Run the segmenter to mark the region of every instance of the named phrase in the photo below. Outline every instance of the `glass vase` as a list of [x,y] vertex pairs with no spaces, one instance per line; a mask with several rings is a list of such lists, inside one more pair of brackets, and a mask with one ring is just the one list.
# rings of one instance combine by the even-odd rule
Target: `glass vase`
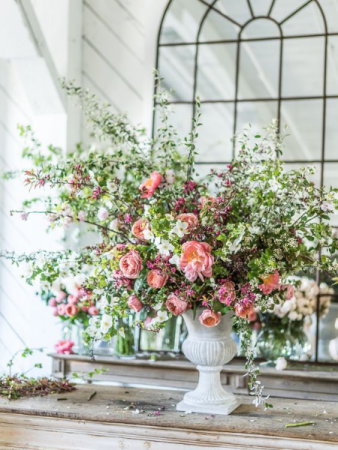
[[272,325],[271,322],[262,327],[257,338],[257,345],[260,355],[268,361],[276,361],[278,357],[283,357],[294,360],[307,360],[311,347],[308,337],[304,330],[304,325],[302,321],[289,322],[285,324],[281,323]]
[[132,314],[127,317],[118,320],[118,329],[123,328],[124,330],[124,337],[118,333],[115,337],[115,354],[120,358],[126,359],[135,358],[135,330],[132,324],[133,320]]
[[82,334],[84,330],[84,324],[77,322],[76,323],[64,322],[62,329],[62,339],[67,340],[71,340],[74,344],[72,350],[74,354],[84,355],[89,354],[89,348],[83,344]]

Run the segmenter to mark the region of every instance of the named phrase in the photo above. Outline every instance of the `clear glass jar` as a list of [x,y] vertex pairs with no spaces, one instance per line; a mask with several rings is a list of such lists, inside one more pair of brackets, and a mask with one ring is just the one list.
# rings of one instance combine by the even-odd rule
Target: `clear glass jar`
[[118,333],[115,337],[115,355],[121,358],[135,358],[136,351],[135,350],[135,329],[133,325],[133,316],[129,315],[128,317],[118,319],[118,329],[123,328],[124,330],[124,337]]
[[73,323],[65,322],[62,328],[62,339],[67,340],[71,340],[74,344],[72,350],[74,354],[84,355],[89,354],[89,347],[84,345],[82,337],[82,334],[85,328],[83,324],[78,322]]
[[288,323],[284,323],[280,320],[270,320],[262,324],[263,325],[257,337],[257,344],[259,355],[266,359],[268,361],[274,361],[279,357],[283,357],[294,360],[308,360],[311,347],[308,337],[304,330],[304,325],[303,321],[289,321]]

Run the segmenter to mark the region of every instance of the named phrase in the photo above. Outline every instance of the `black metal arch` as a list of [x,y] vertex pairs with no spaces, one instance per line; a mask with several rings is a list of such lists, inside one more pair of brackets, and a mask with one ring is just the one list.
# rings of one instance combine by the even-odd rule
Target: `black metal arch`
[[[243,24],[218,9],[217,4],[218,0],[196,0],[197,3],[202,3],[207,7],[200,21],[195,41],[191,42],[160,43],[165,18],[171,6],[175,0],[169,0],[162,18],[158,34],[157,43],[156,68],[159,69],[160,53],[162,47],[189,46],[195,46],[195,51],[193,77],[193,98],[189,101],[175,101],[171,103],[192,105],[192,118],[195,114],[195,100],[197,92],[199,69],[200,46],[205,45],[227,44],[231,43],[237,45],[235,73],[235,95],[233,100],[218,99],[202,100],[201,104],[224,103],[234,103],[234,118],[233,135],[237,132],[238,106],[239,102],[277,102],[277,112],[278,124],[280,124],[282,103],[287,101],[318,100],[323,100],[323,110],[321,128],[321,146],[320,159],[307,160],[287,161],[289,163],[320,163],[320,186],[324,185],[324,163],[338,163],[338,159],[325,160],[327,99],[338,99],[338,95],[327,95],[328,36],[338,36],[338,33],[329,33],[326,16],[319,0],[308,0],[279,22],[271,16],[275,7],[278,0],[271,0],[270,6],[266,15],[255,15],[251,0],[246,0],[249,12],[251,17]],[[322,95],[295,96],[291,97],[282,96],[283,70],[284,42],[289,39],[303,39],[323,36],[324,40],[323,79]],[[247,42],[257,42],[271,40],[280,40],[278,88],[277,98],[267,98],[239,99],[239,83],[241,46]],[[323,21],[324,33],[310,33],[299,35],[284,35],[282,26],[311,3],[316,5]],[[236,39],[225,39],[214,41],[201,41],[200,39],[203,28],[211,11],[216,13],[237,27],[238,31]],[[279,36],[271,36],[251,38],[244,38],[243,33],[248,25],[259,19],[264,19],[275,23],[279,31]],[[317,320],[316,347],[315,357],[318,362],[319,320]],[[223,165],[230,161],[207,161],[198,164]],[[318,296],[317,307],[317,318],[319,319],[320,302]],[[154,104],[153,129],[154,134],[155,115],[156,104]],[[317,283],[321,282],[321,275],[317,271]],[[233,145],[233,157],[235,153],[235,139]]]

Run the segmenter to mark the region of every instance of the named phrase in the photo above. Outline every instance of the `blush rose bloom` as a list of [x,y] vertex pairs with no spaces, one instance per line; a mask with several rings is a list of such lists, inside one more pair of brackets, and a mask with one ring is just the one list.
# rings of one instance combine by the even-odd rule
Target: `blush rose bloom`
[[131,230],[133,235],[139,239],[144,239],[143,231],[144,231],[148,224],[148,226],[150,230],[149,221],[145,219],[138,219],[133,225]]
[[154,193],[156,189],[159,185],[161,183],[162,177],[160,173],[156,171],[155,171],[150,174],[150,178],[148,179],[140,185],[139,189],[142,193],[141,198],[151,198]]
[[90,306],[88,310],[88,314],[94,316],[98,315],[99,313],[99,309],[95,306]]
[[239,304],[239,303],[235,305],[235,314],[239,317],[250,320],[250,321],[255,320],[256,316],[256,313],[253,305],[249,303],[247,304]]
[[63,304],[59,304],[57,307],[58,314],[62,316],[66,314],[66,305]]
[[191,213],[184,213],[179,215],[175,218],[178,220],[182,220],[180,221],[187,223],[188,227],[189,230],[198,226],[199,223],[198,218],[195,214]]
[[285,291],[286,289],[286,300],[291,300],[294,296],[294,286],[290,284],[284,284],[279,285],[279,291]]
[[188,309],[189,305],[189,303],[181,299],[174,294],[171,294],[165,303],[166,308],[170,311],[173,315],[178,316],[184,313]]
[[164,274],[163,274],[158,270],[154,269],[149,271],[147,277],[147,282],[149,286],[156,289],[160,289],[161,288],[167,283],[168,279],[168,275]]
[[78,313],[79,309],[76,305],[72,304],[67,304],[65,307],[65,312],[68,316],[72,317]]
[[258,286],[259,289],[266,295],[270,294],[272,291],[279,288],[279,284],[280,278],[279,272],[276,270],[271,274],[266,274],[259,277],[263,280],[263,284],[259,285]]
[[180,259],[179,264],[186,277],[189,281],[193,282],[199,277],[203,282],[204,280],[203,275],[207,277],[212,277],[212,265],[214,262],[214,258],[211,254],[211,247],[208,243],[194,241],[190,241],[183,244],[183,253]]
[[134,310],[137,314],[143,308],[143,304],[135,295],[131,295],[129,298],[127,303],[130,309]]
[[74,346],[74,342],[70,340],[61,340],[56,344],[55,345],[55,349],[58,354],[71,354],[73,353],[72,348]]
[[124,277],[131,279],[135,279],[139,277],[140,272],[142,269],[142,260],[140,255],[138,251],[134,250],[130,250],[129,252],[120,259],[119,266],[122,273]]
[[221,317],[221,313],[219,312],[217,313],[211,310],[206,309],[203,312],[199,317],[199,320],[201,324],[207,327],[212,327],[216,326],[220,323]]

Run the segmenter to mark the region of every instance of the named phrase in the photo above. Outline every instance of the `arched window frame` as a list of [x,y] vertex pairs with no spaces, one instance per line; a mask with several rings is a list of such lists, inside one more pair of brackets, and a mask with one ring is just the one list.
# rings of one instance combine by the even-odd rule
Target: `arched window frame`
[[[321,126],[321,144],[320,159],[300,159],[287,162],[293,164],[320,164],[320,187],[324,186],[324,163],[331,163],[338,164],[338,159],[325,159],[327,106],[327,99],[338,99],[338,95],[327,95],[328,56],[328,44],[330,36],[338,36],[338,32],[329,32],[326,16],[319,0],[308,0],[279,22],[271,16],[277,0],[272,0],[266,15],[255,15],[252,5],[250,0],[246,0],[250,12],[251,18],[242,25],[231,17],[218,10],[217,5],[218,0],[212,0],[208,2],[204,0],[195,0],[208,6],[201,19],[195,42],[161,43],[161,37],[165,18],[174,0],[169,0],[164,12],[160,25],[157,42],[156,69],[159,69],[160,51],[162,47],[195,45],[195,51],[193,81],[193,98],[189,101],[172,101],[173,104],[192,104],[192,117],[195,117],[195,100],[197,93],[199,50],[201,45],[236,43],[237,44],[235,82],[235,99],[230,101],[224,100],[202,100],[201,103],[225,103],[230,102],[234,103],[234,116],[233,135],[235,136],[237,130],[238,104],[242,101],[277,101],[277,110],[278,128],[281,121],[281,107],[283,101],[318,100],[323,100],[323,108]],[[282,96],[284,43],[288,39],[305,39],[315,37],[324,37],[323,78],[322,95],[310,96],[294,96],[290,97]],[[248,100],[238,98],[241,44],[246,42],[263,41],[280,40],[279,74],[278,83],[278,93],[277,98],[256,98]],[[324,33],[317,33],[290,35],[284,35],[282,25],[312,3],[316,5],[323,21]],[[206,41],[200,42],[200,37],[205,21],[213,10],[238,27],[237,39],[233,39],[214,41]],[[243,38],[243,32],[248,25],[258,19],[266,19],[275,23],[280,33],[280,37]],[[317,311],[315,361],[318,362],[320,297],[318,295],[317,304]],[[231,161],[208,161],[207,165],[224,165]],[[154,101],[153,126],[153,133],[155,126],[156,103]],[[232,156],[235,157],[236,139],[233,140]],[[321,283],[321,274],[317,271],[316,278],[317,284]]]

